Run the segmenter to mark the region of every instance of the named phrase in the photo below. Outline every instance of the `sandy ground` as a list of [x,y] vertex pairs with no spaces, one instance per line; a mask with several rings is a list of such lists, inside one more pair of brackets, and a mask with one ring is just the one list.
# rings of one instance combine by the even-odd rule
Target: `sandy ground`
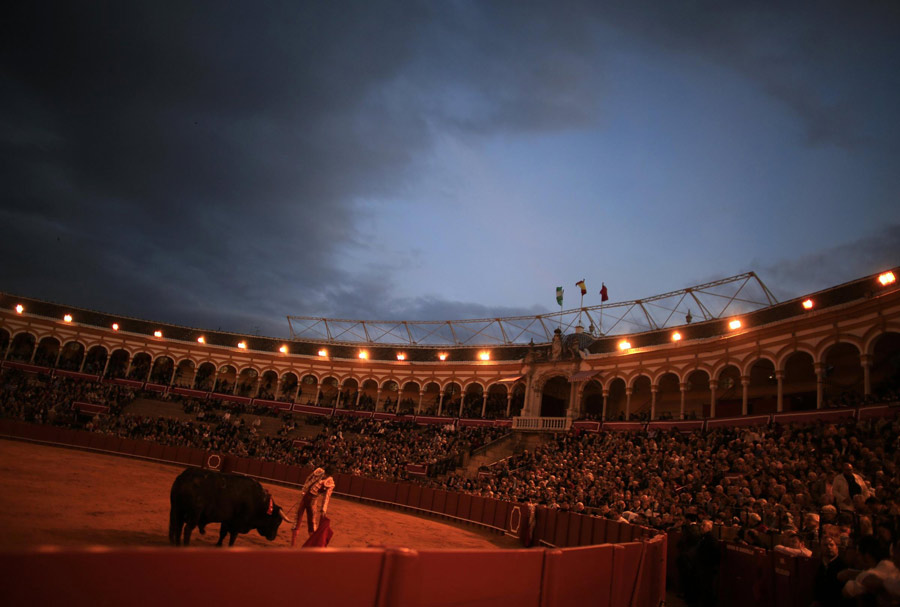
[[[46,545],[74,546],[168,546],[169,491],[174,480],[183,468],[127,458],[9,440],[0,440],[0,550]],[[368,505],[352,500],[333,497],[329,509],[334,535],[330,547],[392,546],[419,549],[442,548],[470,549],[519,548],[515,539],[481,530],[476,527],[408,514],[404,511]],[[270,543],[255,532],[239,535],[235,547],[285,547],[290,545],[290,525],[282,523],[277,539]],[[263,483],[280,506],[293,506],[300,497],[296,489]],[[194,531],[191,546],[213,546],[218,538],[219,524],[210,524],[203,536]],[[305,540],[306,532],[302,530],[297,540]]]

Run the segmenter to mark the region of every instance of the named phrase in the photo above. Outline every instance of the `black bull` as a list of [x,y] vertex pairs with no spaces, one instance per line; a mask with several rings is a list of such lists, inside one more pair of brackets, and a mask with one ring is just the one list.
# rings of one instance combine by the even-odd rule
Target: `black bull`
[[230,534],[229,546],[233,545],[238,533],[246,533],[255,528],[267,540],[274,541],[281,521],[286,519],[280,507],[274,504],[271,497],[256,480],[243,476],[193,468],[188,468],[175,479],[170,495],[169,541],[175,545],[180,545],[183,531],[183,542],[185,546],[189,545],[191,533],[195,527],[203,534],[207,523],[221,522],[217,546],[221,546],[226,534]]

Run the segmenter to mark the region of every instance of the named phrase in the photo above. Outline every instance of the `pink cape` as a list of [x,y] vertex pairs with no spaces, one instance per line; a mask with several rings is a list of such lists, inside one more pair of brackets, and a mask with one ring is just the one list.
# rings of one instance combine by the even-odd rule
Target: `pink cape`
[[334,534],[334,533],[330,525],[330,519],[325,516],[322,516],[317,529],[314,533],[310,535],[306,542],[302,546],[303,548],[310,547],[327,547]]

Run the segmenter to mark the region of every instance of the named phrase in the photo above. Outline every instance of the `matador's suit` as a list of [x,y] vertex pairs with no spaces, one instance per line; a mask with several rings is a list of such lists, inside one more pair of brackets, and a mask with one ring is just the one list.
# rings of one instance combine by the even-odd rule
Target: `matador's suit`
[[331,495],[335,486],[333,477],[327,475],[324,469],[316,468],[305,481],[301,489],[301,497],[298,510],[297,521],[292,530],[291,546],[294,546],[303,514],[306,514],[309,535],[314,533],[318,526],[320,519],[326,514]]

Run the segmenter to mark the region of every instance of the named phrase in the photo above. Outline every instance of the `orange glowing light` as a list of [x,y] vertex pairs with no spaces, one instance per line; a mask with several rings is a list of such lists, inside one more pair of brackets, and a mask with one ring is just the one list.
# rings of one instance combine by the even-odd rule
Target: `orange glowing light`
[[887,286],[887,285],[895,283],[895,276],[891,270],[887,272],[883,273],[878,277],[878,282],[883,286]]
[[490,353],[487,351],[483,351],[479,353],[479,359],[483,361],[487,361],[490,360]]
[[679,341],[682,339],[682,335],[678,332],[674,332],[671,337],[672,341]]
[[205,344],[205,338],[204,336],[200,336],[197,338],[197,342],[201,344]]
[[406,354],[404,353],[397,353],[396,357],[398,361],[404,361],[406,358]]
[[158,338],[159,338],[163,337],[163,333],[159,330],[157,330],[154,332],[154,336]]
[[18,314],[22,314],[23,313],[25,308],[24,307],[22,304],[18,304],[15,306],[15,310]]
[[288,352],[288,348],[286,345],[282,345],[279,349],[279,351],[283,354],[289,353]]
[[631,344],[627,340],[623,340],[619,342],[618,346],[620,350],[626,350],[631,348]]
[[242,341],[238,343],[237,346],[240,349],[246,349],[247,347],[247,346],[246,342]]
[[367,351],[365,350],[360,350],[357,356],[361,359],[368,359],[369,355]]
[[730,321],[728,327],[732,330],[737,330],[737,329],[741,328],[742,324],[740,320],[736,319]]
[[113,323],[111,327],[112,327],[112,330],[117,331],[119,330],[119,326],[118,323]]
[[71,314],[65,314],[63,318],[64,322],[69,323],[73,322],[73,318]]
[[812,300],[811,299],[807,299],[802,302],[802,304],[803,308],[808,310],[813,308],[814,305]]
[[318,351],[318,355],[321,357],[326,357],[328,353],[326,349],[321,349]]
[[438,356],[439,360],[444,361],[446,360],[448,355],[445,353],[439,353]]

